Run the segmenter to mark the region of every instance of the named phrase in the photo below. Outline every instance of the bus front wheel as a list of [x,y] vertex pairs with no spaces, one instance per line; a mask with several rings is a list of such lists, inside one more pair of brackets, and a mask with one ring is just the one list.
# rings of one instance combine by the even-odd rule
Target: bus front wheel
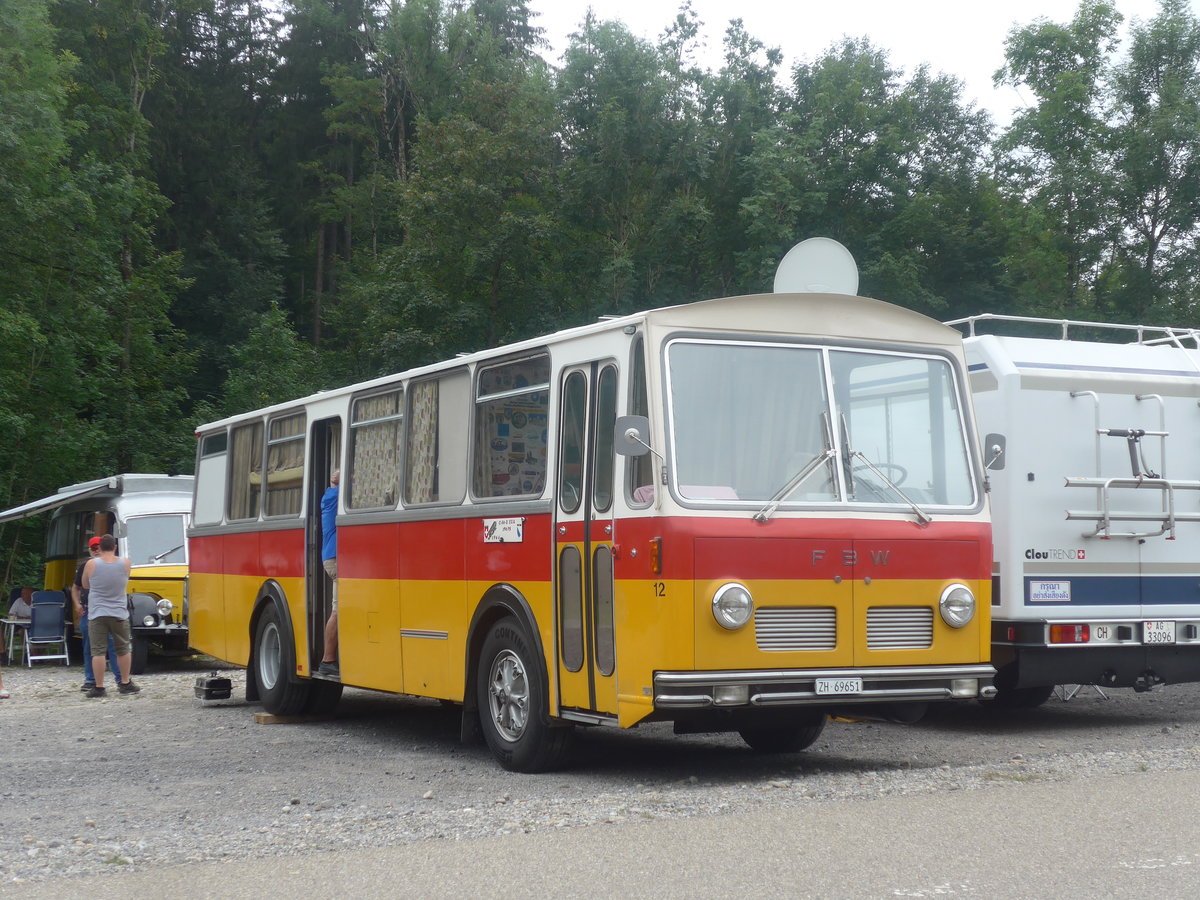
[[492,626],[483,644],[478,666],[477,697],[481,726],[490,749],[503,767],[511,771],[538,772],[558,767],[565,757],[571,734],[570,727],[552,725],[547,721],[546,687],[539,669],[535,668],[538,658],[527,635],[515,618],[506,616]]
[[793,723],[763,727],[741,729],[739,734],[748,746],[756,752],[765,753],[793,753],[806,749],[816,741],[824,729],[827,719],[824,712],[814,716],[805,718]]
[[294,649],[286,631],[282,626],[279,610],[270,603],[263,612],[257,626],[255,640],[255,672],[261,700],[267,712],[277,715],[295,715],[303,712],[309,699],[309,683],[296,680],[293,674],[295,670]]

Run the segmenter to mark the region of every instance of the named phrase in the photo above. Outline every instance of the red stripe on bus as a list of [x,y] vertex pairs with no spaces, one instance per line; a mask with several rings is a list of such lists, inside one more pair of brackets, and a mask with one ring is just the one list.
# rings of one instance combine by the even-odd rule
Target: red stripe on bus
[[[880,577],[905,578],[990,578],[992,565],[989,526],[976,522],[934,522],[914,537],[915,524],[902,521],[829,519],[775,519],[763,526],[749,518],[681,517],[612,519],[615,573],[618,578],[692,579],[697,578],[810,579]],[[384,580],[545,581],[550,574],[553,525],[550,515],[522,517],[521,541],[491,542],[485,540],[485,517],[359,525],[343,523],[339,528],[339,574],[346,578]],[[266,577],[302,577],[304,570],[304,529],[195,537],[191,542],[191,568],[193,572]],[[561,522],[564,533],[553,535],[558,542],[581,543],[583,522]],[[661,542],[661,572],[651,570],[655,540]],[[607,519],[592,524],[593,538],[600,538]]]

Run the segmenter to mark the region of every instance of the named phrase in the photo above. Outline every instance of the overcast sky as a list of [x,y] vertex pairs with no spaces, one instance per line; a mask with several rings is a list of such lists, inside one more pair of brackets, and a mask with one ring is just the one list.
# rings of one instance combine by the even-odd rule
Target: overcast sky
[[[1013,88],[993,89],[991,76],[1003,63],[1004,40],[1014,25],[1026,25],[1041,16],[1063,24],[1075,16],[1079,0],[875,0],[822,0],[818,3],[801,0],[693,0],[692,5],[703,24],[702,35],[708,50],[698,61],[709,69],[720,67],[723,34],[730,18],[741,17],[749,34],[783,51],[785,74],[797,60],[814,60],[842,36],[868,36],[876,46],[888,51],[891,62],[908,73],[924,61],[935,71],[955,75],[965,83],[967,97],[989,110],[1000,124],[1009,122],[1013,108],[1023,105],[1023,99]],[[577,29],[590,5],[601,19],[622,20],[633,34],[655,40],[674,19],[681,0],[530,0],[530,8],[541,14],[533,24],[544,28],[553,48],[546,56],[557,63],[571,33]],[[1158,9],[1157,0],[1116,0],[1115,5],[1127,21],[1152,19]],[[1200,0],[1192,0],[1193,6],[1200,14]]]

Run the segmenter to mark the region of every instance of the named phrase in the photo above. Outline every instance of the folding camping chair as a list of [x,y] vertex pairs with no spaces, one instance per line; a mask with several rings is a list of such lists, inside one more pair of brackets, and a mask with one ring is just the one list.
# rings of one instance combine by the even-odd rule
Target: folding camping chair
[[[38,591],[33,594],[31,619],[26,634],[26,665],[31,668],[34,660],[61,660],[70,665],[65,606],[65,597],[61,591]],[[62,653],[40,653],[36,651],[60,644]]]

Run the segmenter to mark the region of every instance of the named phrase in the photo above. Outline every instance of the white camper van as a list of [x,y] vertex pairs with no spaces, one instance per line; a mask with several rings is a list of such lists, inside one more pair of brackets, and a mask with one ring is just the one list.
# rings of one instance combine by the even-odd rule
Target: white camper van
[[992,500],[995,565],[992,604],[992,660],[998,671],[996,703],[1034,707],[1048,698],[1056,684],[1132,687],[1141,692],[1157,684],[1200,681],[1200,349],[1200,331],[999,316],[979,316],[947,323],[961,327]]

